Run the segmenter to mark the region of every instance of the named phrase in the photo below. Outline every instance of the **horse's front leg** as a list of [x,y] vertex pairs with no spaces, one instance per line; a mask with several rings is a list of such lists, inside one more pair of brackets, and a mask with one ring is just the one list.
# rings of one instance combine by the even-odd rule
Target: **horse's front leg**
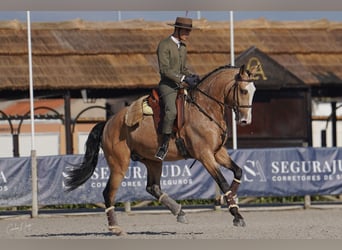
[[234,225],[239,226],[245,226],[245,222],[244,222],[243,218],[239,212],[239,208],[235,200],[237,196],[237,192],[240,184],[241,182],[242,174],[242,170],[230,157],[227,152],[227,148],[222,147],[215,153],[215,158],[218,163],[219,164],[233,172],[234,178],[230,186],[228,191],[223,194],[226,199],[230,213],[234,216]]
[[234,172],[234,179],[231,185],[229,185],[222,173],[220,169],[219,170],[220,165],[223,165],[222,162],[218,162],[215,154],[215,157],[209,153],[208,156],[203,159],[203,164],[214,179],[223,193],[223,197],[226,199],[230,213],[234,216],[233,223],[234,226],[242,226],[242,227],[246,225],[242,216],[239,212],[239,208],[235,201],[236,194],[238,189],[241,177],[242,172],[238,171]]
[[160,179],[162,171],[162,163],[158,161],[159,162],[151,161],[145,161],[143,162],[147,168],[148,172],[147,179],[146,191],[156,198],[158,201],[169,209],[173,215],[177,216],[177,222],[184,223],[188,223],[187,219],[186,218],[185,213],[182,209],[180,204],[179,204],[173,199],[166,194],[168,193],[162,192],[160,185]]
[[230,187],[220,170],[218,170],[216,179],[214,178],[222,191],[223,191],[224,195],[222,196],[225,198],[228,205],[228,209],[233,216],[234,216],[233,223],[234,226],[242,226],[242,227],[246,226],[246,224],[243,217],[242,216],[239,211],[239,206],[237,205],[235,200],[236,196],[236,192],[238,188],[239,183],[237,179],[233,181]]

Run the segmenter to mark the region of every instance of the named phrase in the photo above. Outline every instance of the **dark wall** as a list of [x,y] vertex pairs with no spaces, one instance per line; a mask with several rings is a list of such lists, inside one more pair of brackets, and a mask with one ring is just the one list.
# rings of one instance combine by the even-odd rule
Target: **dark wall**
[[[254,99],[252,113],[252,124],[244,127],[238,126],[238,148],[259,147],[282,147],[307,146],[311,144],[311,112],[308,107],[309,99],[308,92],[303,90],[286,89],[284,90],[262,90],[256,93]],[[232,145],[231,140],[230,139],[228,146]],[[230,118],[229,125],[231,122]]]

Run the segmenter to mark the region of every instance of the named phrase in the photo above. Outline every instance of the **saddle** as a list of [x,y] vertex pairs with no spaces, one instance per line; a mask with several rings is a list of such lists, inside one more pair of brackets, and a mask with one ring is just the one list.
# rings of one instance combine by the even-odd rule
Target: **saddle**
[[[142,97],[135,101],[129,106],[125,115],[125,124],[130,127],[137,126],[143,119],[143,115],[152,115],[155,129],[156,129],[157,133],[162,134],[162,125],[164,114],[164,105],[158,93],[157,89],[152,89],[151,95],[146,95]],[[180,130],[184,124],[184,113],[185,93],[184,89],[179,89],[177,95],[176,102],[177,112],[177,116],[173,128],[173,134],[176,138],[175,143],[178,149],[184,158],[188,158],[189,156],[185,144],[184,139],[180,136]]]
[[[152,91],[150,95],[149,95],[147,99],[148,105],[152,108],[153,112],[153,118],[155,127],[157,131],[157,133],[161,134],[162,132],[162,124],[163,118],[165,114],[163,105],[164,106],[163,102],[162,102],[157,89],[152,89]],[[176,104],[177,111],[177,115],[173,128],[173,132],[176,133],[183,127],[184,123],[184,109],[185,97],[185,93],[184,89],[179,89],[177,93]]]

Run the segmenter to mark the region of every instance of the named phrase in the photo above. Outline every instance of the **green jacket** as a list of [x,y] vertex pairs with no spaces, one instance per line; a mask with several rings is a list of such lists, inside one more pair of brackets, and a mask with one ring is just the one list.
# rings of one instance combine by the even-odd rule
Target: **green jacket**
[[193,74],[186,68],[186,56],[187,54],[186,45],[183,43],[180,44],[180,48],[178,48],[177,44],[171,39],[171,35],[160,42],[157,49],[157,54],[158,58],[159,68],[161,79],[159,84],[175,85],[175,83],[178,87],[180,82],[181,84],[181,80],[184,75],[187,76]]

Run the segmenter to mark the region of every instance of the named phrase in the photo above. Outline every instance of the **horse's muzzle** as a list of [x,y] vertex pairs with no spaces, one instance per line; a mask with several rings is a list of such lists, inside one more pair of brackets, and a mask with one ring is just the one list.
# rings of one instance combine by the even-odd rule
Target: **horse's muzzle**
[[240,126],[244,126],[249,124],[247,120],[246,119],[242,119],[238,121]]
[[246,112],[237,112],[236,115],[236,119],[237,123],[241,126],[243,126],[251,124],[252,120],[252,116],[251,109],[250,109]]
[[252,121],[250,112],[246,113],[248,114],[241,114],[240,112],[236,120],[239,125],[241,126],[245,126],[251,124],[251,120]]

